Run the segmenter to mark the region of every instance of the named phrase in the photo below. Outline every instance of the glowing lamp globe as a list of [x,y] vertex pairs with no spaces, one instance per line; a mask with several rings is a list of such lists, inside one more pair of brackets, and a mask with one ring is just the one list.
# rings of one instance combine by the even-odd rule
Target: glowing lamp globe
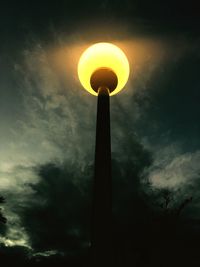
[[118,47],[110,43],[96,43],[85,50],[81,56],[78,65],[78,76],[81,83],[84,88],[90,93],[96,96],[98,95],[98,90],[100,87],[104,87],[108,88],[110,96],[117,94],[118,92],[122,90],[127,82],[129,75],[130,70],[129,67],[129,63],[126,56],[122,50]]

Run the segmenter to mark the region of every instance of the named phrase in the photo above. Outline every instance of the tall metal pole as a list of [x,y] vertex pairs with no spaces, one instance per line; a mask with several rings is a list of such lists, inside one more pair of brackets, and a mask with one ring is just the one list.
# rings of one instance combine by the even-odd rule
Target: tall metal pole
[[104,87],[100,87],[98,91],[97,115],[96,130],[95,164],[94,182],[93,211],[92,234],[92,255],[93,253],[92,267],[112,266],[112,189],[111,166],[111,147],[110,124],[110,101],[109,92],[108,88]]

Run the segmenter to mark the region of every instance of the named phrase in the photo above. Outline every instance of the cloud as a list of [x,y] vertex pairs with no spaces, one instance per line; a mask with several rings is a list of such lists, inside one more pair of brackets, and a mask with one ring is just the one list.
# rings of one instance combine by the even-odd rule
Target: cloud
[[190,153],[186,153],[179,155],[177,155],[169,160],[170,159],[162,159],[161,163],[158,159],[158,161],[154,163],[154,167],[151,167],[151,171],[150,176],[149,178],[152,184],[157,187],[161,187],[177,188],[183,186],[189,186],[195,183],[198,178],[199,180],[200,170],[199,164],[200,156],[200,151],[196,151],[198,152]]
[[65,166],[60,166],[50,163],[37,168],[40,179],[37,184],[30,184],[30,186],[34,192],[32,199],[29,199],[28,204],[25,209],[19,211],[24,226],[30,237],[32,247],[37,250],[64,250],[64,251],[78,248],[79,246],[83,247],[89,243],[90,213],[91,199],[90,184],[92,175],[89,171],[89,178],[87,171],[76,170],[76,166],[71,166],[68,164]]
[[165,147],[161,147],[155,150],[152,155],[153,159],[153,163],[150,167],[145,169],[145,174],[152,187],[154,191],[166,189],[173,192],[175,198],[174,201],[180,201],[185,198],[189,197],[193,197],[193,200],[189,207],[190,215],[191,217],[199,216],[199,194],[200,172],[199,162],[200,158],[200,153],[199,149],[194,152],[186,152],[182,151],[181,146],[176,144],[172,144]]
[[19,215],[19,211],[25,208],[27,204],[27,199],[31,197],[33,193],[32,189],[31,189],[27,183],[37,183],[38,177],[34,174],[33,167],[29,166],[30,167],[11,164],[7,164],[4,168],[4,171],[0,173],[1,177],[0,186],[1,190],[1,194],[6,198],[6,202],[3,210],[7,220],[6,228],[3,235],[0,238],[1,242],[2,242],[7,246],[24,246],[29,248],[30,246],[29,238],[22,224],[21,223],[21,219]]

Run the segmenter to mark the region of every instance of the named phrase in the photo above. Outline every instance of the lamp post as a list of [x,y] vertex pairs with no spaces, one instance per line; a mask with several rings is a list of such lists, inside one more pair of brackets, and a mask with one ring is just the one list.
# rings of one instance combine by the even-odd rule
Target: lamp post
[[112,266],[112,187],[111,164],[111,147],[110,124],[110,96],[119,92],[127,82],[129,74],[129,63],[124,53],[117,47],[109,43],[98,43],[88,48],[82,55],[79,62],[78,69],[79,78],[84,88],[94,95],[98,96],[97,107],[96,134],[95,157],[95,163],[93,187],[93,200],[92,223],[92,267]]

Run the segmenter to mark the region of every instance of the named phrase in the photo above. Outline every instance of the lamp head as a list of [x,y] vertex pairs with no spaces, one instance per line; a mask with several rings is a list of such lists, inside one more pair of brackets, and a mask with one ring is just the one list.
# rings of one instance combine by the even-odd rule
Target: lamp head
[[98,89],[101,87],[106,87],[109,91],[111,96],[118,93],[125,85],[128,79],[129,75],[129,64],[127,59],[123,51],[116,46],[112,44],[108,43],[98,43],[91,46],[87,49],[83,53],[80,58],[78,65],[78,73],[79,79],[84,88],[92,94],[98,96]]
[[118,79],[115,73],[115,72],[112,71],[112,69],[106,68],[99,68],[91,75],[90,82],[91,86],[94,91],[98,93],[98,89],[101,87],[104,87],[108,89],[110,93],[114,91],[116,88],[118,83]]

